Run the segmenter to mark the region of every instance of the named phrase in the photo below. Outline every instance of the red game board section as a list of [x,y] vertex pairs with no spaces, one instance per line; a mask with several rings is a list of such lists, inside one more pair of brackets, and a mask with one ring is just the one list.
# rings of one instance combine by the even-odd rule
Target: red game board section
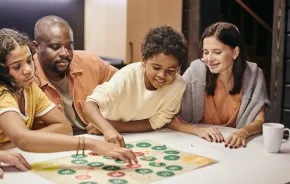
[[133,153],[137,156],[144,156],[144,153],[140,152],[135,152]]
[[120,172],[116,171],[114,172],[110,172],[106,175],[113,177],[121,177],[125,176],[125,173],[124,172]]
[[92,178],[93,177],[87,174],[83,174],[85,175],[78,175],[74,177],[75,179],[80,180],[87,180]]
[[127,164],[126,167],[129,168],[141,168],[143,166],[139,164]]

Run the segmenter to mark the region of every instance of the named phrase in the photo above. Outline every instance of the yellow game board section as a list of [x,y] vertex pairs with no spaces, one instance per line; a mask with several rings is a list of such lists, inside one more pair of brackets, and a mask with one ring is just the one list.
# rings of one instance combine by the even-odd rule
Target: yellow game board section
[[56,163],[47,161],[43,161],[45,162],[39,162],[31,164],[32,170],[39,171],[51,171],[56,170],[60,168],[60,165]]
[[182,158],[182,161],[187,164],[194,164],[198,166],[200,166],[207,165],[207,164],[216,162],[215,160],[208,158],[197,155],[188,155],[190,156],[186,156]]

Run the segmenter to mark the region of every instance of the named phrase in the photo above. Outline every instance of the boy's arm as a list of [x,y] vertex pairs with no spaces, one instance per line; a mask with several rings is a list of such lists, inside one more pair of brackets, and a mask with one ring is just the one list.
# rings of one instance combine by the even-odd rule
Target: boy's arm
[[102,115],[97,104],[97,103],[91,101],[87,101],[84,106],[83,112],[85,117],[89,124],[91,124],[94,126],[103,133],[105,140],[109,142],[117,144],[122,147],[125,147],[125,144],[123,136],[120,135],[116,130]]
[[190,134],[196,135],[197,133],[197,129],[199,129],[195,126],[187,122],[182,119],[177,117],[176,115],[169,124],[168,122],[164,127],[167,128],[180,132]]
[[148,119],[144,119],[146,120],[141,120],[125,122],[109,121],[110,123],[114,128],[120,132],[125,133],[137,133],[153,131],[153,130]]
[[[142,120],[125,122],[121,122],[117,121],[107,120],[118,132],[125,133],[137,133],[153,131],[153,130],[148,120]],[[91,124],[90,124],[86,127],[89,134],[103,135],[101,134],[103,133],[96,128],[96,127]]]

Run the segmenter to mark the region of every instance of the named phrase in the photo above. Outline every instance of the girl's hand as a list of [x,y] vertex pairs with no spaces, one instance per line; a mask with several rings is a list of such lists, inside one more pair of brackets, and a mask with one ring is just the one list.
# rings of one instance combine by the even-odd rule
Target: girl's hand
[[132,164],[132,161],[137,164],[138,162],[136,155],[134,154],[132,150],[125,148],[123,148],[115,144],[102,141],[93,139],[89,139],[93,141],[93,146],[94,144],[92,151],[100,154],[103,155],[111,157],[114,159],[118,159],[124,161],[122,162],[127,162],[131,164]]
[[[26,171],[30,169],[31,169],[31,167],[21,154],[17,153],[8,152],[0,151],[0,163],[2,162],[6,164],[9,164],[14,166],[22,171]],[[3,178],[3,171],[0,167],[0,178]]]
[[196,135],[207,140],[211,142],[221,143],[224,142],[224,138],[222,134],[221,134],[217,128],[213,127],[208,127],[210,128],[197,128],[195,135]]
[[246,130],[242,128],[243,129],[240,129],[234,132],[228,136],[225,142],[225,147],[229,147],[230,149],[233,148],[237,148],[242,147],[240,146],[246,147],[246,140],[248,136],[248,132]]

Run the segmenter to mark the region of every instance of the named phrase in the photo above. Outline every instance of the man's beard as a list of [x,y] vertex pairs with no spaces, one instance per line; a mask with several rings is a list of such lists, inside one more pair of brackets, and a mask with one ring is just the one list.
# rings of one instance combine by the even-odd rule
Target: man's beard
[[64,70],[59,70],[59,68],[57,66],[58,63],[61,63],[61,61],[56,61],[52,66],[52,71],[59,74],[59,75],[63,77],[63,75],[64,77],[66,73],[69,69],[71,63],[71,59],[69,58],[67,58],[63,60],[67,60],[65,61],[68,62],[68,65],[66,69]]

